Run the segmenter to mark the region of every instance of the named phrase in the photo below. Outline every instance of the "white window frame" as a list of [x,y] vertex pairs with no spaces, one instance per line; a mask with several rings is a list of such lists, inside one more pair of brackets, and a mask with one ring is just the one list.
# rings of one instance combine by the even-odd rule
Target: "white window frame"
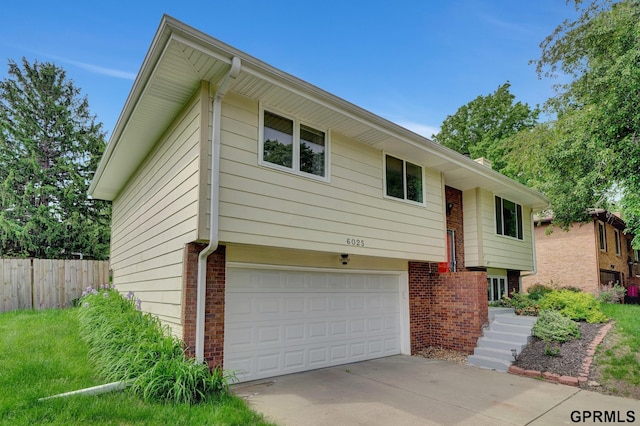
[[[258,138],[259,144],[258,161],[259,165],[300,176],[324,182],[330,182],[330,131],[322,126],[302,120],[288,114],[282,112],[275,108],[260,106],[259,115],[259,131]],[[264,160],[264,115],[265,111],[280,116],[293,122],[293,127],[292,166],[291,168]],[[325,137],[324,166],[325,176],[320,176],[312,173],[308,173],[300,170],[300,126],[303,125],[319,131],[324,132]]]
[[[383,197],[390,200],[398,201],[420,206],[426,206],[426,190],[425,167],[407,159],[387,152],[383,152],[382,159],[383,181]],[[404,193],[404,198],[400,198],[388,195],[387,192],[387,177],[386,168],[387,170],[386,159],[389,156],[402,161],[403,165]],[[406,163],[409,163],[420,168],[421,172],[422,192],[422,202],[415,201],[407,198],[407,186]]]
[[[497,237],[501,237],[524,242],[525,240],[524,208],[521,204],[515,202],[509,199],[506,200],[516,205],[516,215],[518,211],[518,205],[520,208],[520,222],[522,225],[521,233],[522,231],[522,238],[517,237],[518,230],[517,228],[515,237],[504,233],[504,217],[503,212],[504,208],[503,206],[505,198],[499,195],[495,194],[492,201],[494,214],[493,217],[494,228],[494,232]],[[502,233],[498,233],[497,228],[497,223],[496,198],[500,198],[501,202],[501,212],[500,210],[501,219]],[[516,216],[516,227],[518,228],[518,220]]]
[[[606,230],[606,226],[604,222],[600,221],[598,221],[598,242],[599,250],[602,252],[607,252]],[[600,231],[602,228],[602,234]]]
[[[505,275],[487,275],[488,293],[488,298],[491,302],[495,301],[499,301],[504,295],[508,295],[509,286],[508,283],[508,277]],[[495,298],[495,295],[493,289],[493,282],[494,278],[498,280],[498,284],[501,288],[500,287],[499,291],[504,290],[499,298]],[[500,283],[500,280],[504,280],[503,283]],[[503,289],[501,284],[505,287]]]

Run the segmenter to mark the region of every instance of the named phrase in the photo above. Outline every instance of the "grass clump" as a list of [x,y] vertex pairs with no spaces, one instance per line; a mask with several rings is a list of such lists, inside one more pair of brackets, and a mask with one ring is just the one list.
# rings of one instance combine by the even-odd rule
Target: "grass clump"
[[612,378],[618,380],[622,380],[636,389],[640,386],[640,306],[636,305],[612,304],[603,304],[602,308],[605,313],[615,321],[614,337],[612,346],[605,351],[599,353],[597,359],[598,364],[602,367],[604,378]]
[[81,299],[79,308],[80,334],[87,343],[90,357],[94,362],[98,373],[108,381],[127,381],[131,383],[131,390],[146,400],[190,404],[194,404],[212,398],[217,398],[227,392],[229,381],[234,377],[217,368],[211,371],[207,365],[197,362],[185,354],[181,341],[172,335],[167,327],[162,325],[157,317],[140,311],[140,302],[131,292],[125,297],[113,289],[108,288],[97,290],[88,288]]
[[181,425],[215,425],[224,426],[251,425],[274,426],[261,415],[251,410],[243,400],[229,393],[199,404],[170,404],[154,401],[144,401],[131,392],[115,392],[99,395],[82,395],[41,401],[37,399],[106,383],[104,379],[97,375],[93,363],[89,362],[88,347],[79,334],[78,308],[61,310],[0,312],[0,424],[16,426],[47,425],[134,425],[138,426]]

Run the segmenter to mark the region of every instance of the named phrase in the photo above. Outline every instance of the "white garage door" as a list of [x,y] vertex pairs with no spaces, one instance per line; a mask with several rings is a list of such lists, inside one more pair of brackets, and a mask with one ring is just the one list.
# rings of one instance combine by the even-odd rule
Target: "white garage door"
[[401,353],[399,274],[355,273],[236,268],[227,269],[226,286],[224,347],[224,369],[235,370],[239,381],[245,381],[387,356]]

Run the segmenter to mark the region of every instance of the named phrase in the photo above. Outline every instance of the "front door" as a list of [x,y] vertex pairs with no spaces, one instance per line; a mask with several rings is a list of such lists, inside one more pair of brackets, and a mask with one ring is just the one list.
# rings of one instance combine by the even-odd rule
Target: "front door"
[[488,288],[488,301],[498,301],[504,296],[508,294],[507,281],[507,276],[487,276]]
[[456,268],[455,239],[455,234],[453,230],[447,230],[447,260],[449,267],[450,272],[456,272]]

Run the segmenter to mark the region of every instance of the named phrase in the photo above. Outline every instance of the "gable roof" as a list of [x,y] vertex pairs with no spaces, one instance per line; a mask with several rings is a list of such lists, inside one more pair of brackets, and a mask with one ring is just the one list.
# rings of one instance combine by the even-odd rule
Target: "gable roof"
[[542,195],[460,154],[265,63],[171,17],[164,15],[114,129],[89,189],[89,195],[95,198],[113,200],[119,193],[175,117],[204,80],[218,84],[230,67],[234,56],[241,60],[241,71],[230,87],[230,91],[258,101],[311,122],[319,123],[336,132],[361,143],[407,158],[443,173],[447,185],[463,190],[481,187],[513,201],[540,210],[548,207],[548,200]]

